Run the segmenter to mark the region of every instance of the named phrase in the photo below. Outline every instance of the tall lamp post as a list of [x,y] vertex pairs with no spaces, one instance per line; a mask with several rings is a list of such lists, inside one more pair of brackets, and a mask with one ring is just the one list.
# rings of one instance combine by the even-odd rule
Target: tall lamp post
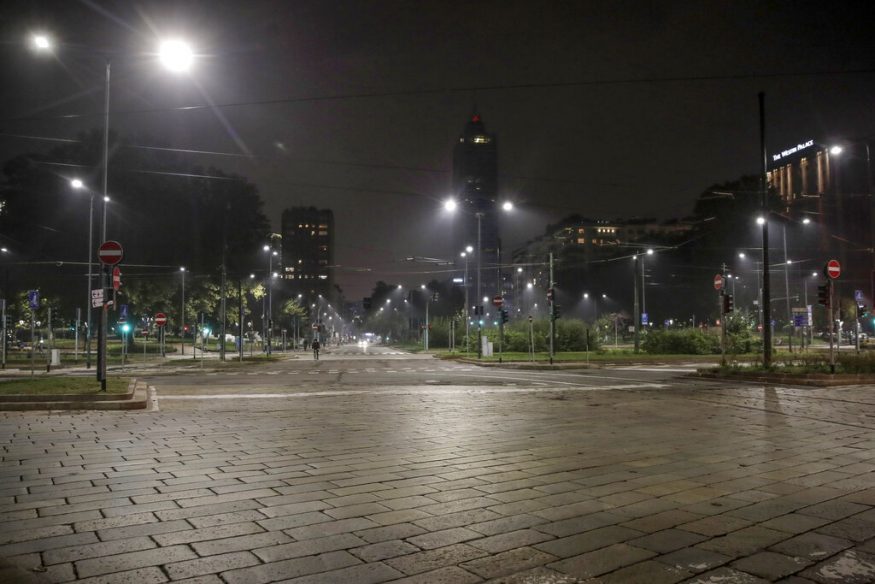
[[[482,245],[482,219],[485,214],[483,211],[476,211],[472,214],[476,217],[477,223],[477,237],[476,294],[476,299],[479,304],[481,297],[481,258],[483,254]],[[444,202],[444,209],[453,214],[458,208],[458,204],[454,199],[450,198]],[[478,359],[482,353],[482,318],[478,320]],[[508,201],[501,204],[501,209],[506,212],[511,212],[514,208],[513,204]],[[499,281],[499,287],[495,292],[501,293]]]
[[771,366],[772,356],[771,309],[771,296],[769,266],[769,241],[768,222],[765,216],[768,210],[767,154],[765,136],[765,93],[761,91],[758,95],[759,109],[760,143],[761,177],[761,211],[763,215],[756,220],[762,227],[762,262],[763,266],[762,283],[763,346],[763,366],[767,368]]
[[[105,57],[103,128],[102,163],[102,193],[104,202],[102,212],[101,241],[106,241],[107,231],[108,177],[109,137],[110,120],[111,58]],[[181,73],[188,71],[194,59],[194,55],[189,45],[181,40],[169,40],[161,42],[158,52],[158,57],[163,66],[172,72]],[[37,52],[44,53],[51,53],[54,48],[50,38],[44,34],[33,35],[32,43]]]
[[[88,269],[86,303],[86,336],[85,340],[86,348],[86,368],[90,368],[91,364],[91,332],[92,326],[91,291],[93,283],[93,256],[94,252],[93,243],[93,223],[94,201],[94,192],[89,189],[89,220],[88,243]],[[75,190],[80,190],[85,188],[83,181],[77,178],[70,181],[71,187]]]
[[266,279],[267,291],[267,296],[266,333],[265,338],[268,357],[272,354],[272,289],[274,276],[272,266],[273,257],[278,255],[277,251],[271,249],[271,246],[266,244],[263,248],[268,255],[268,270]]
[[465,260],[464,292],[465,300],[464,299],[465,307],[465,326],[466,334],[465,341],[466,353],[469,353],[469,334],[470,316],[469,293],[468,264],[468,257],[473,251],[473,246],[466,246],[465,251],[460,254]]
[[182,356],[184,353],[185,321],[185,279],[186,267],[180,267],[181,279],[182,286],[181,289],[181,300],[180,323],[181,352]]

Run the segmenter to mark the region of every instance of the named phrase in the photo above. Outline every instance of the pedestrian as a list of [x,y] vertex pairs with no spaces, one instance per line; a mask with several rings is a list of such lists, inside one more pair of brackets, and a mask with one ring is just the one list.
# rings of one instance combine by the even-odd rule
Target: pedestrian
[[317,340],[319,339],[314,339],[312,345],[313,352],[315,360],[319,360],[319,351],[321,346],[319,341]]

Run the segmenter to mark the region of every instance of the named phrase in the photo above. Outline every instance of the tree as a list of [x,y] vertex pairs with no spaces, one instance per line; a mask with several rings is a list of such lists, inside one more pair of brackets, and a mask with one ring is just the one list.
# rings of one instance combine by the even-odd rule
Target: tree
[[[223,263],[229,273],[241,272],[255,257],[269,227],[257,188],[245,179],[214,168],[200,168],[189,164],[181,154],[137,147],[132,139],[111,135],[108,182],[111,199],[108,208],[107,237],[123,242],[127,263],[162,268],[185,265],[191,274],[207,274],[218,281]],[[86,291],[82,276],[88,250],[89,199],[100,188],[99,167],[102,133],[94,131],[80,135],[77,142],[61,145],[43,154],[22,155],[5,163],[0,194],[0,229],[4,244],[19,253],[19,260],[46,261],[48,266],[16,271],[19,287],[32,286],[34,281],[63,298],[68,308],[81,305]],[[95,246],[99,245],[102,201],[94,195]],[[76,191],[69,186],[73,167],[87,188]],[[80,293],[75,282],[82,282]]]

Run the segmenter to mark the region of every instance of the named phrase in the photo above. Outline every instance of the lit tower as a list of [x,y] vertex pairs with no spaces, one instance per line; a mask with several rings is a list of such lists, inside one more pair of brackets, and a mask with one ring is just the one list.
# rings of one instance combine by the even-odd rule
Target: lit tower
[[[453,165],[453,191],[460,203],[461,210],[457,232],[456,249],[462,249],[467,245],[475,245],[478,240],[478,213],[480,217],[480,250],[475,249],[475,254],[480,254],[482,286],[482,295],[491,297],[496,291],[496,279],[493,275],[498,262],[499,238],[496,200],[497,194],[497,147],[495,135],[487,133],[480,115],[475,112],[465,126],[454,148]],[[482,299],[477,299],[475,304],[480,304]]]

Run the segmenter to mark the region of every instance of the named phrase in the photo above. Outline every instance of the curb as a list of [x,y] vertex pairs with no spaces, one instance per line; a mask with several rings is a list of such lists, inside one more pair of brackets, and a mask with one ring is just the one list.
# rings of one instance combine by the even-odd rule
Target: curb
[[51,410],[67,411],[82,410],[129,410],[144,409],[148,408],[147,391],[146,385],[134,378],[130,382],[127,393],[90,396],[74,394],[43,396],[13,395],[0,397],[0,411],[18,411]]
[[780,375],[744,374],[722,375],[705,372],[698,372],[690,375],[690,377],[723,381],[743,381],[787,385],[797,385],[813,387],[836,387],[863,384],[875,384],[875,376],[868,375],[850,374],[841,377],[825,374],[812,374],[804,376]]

